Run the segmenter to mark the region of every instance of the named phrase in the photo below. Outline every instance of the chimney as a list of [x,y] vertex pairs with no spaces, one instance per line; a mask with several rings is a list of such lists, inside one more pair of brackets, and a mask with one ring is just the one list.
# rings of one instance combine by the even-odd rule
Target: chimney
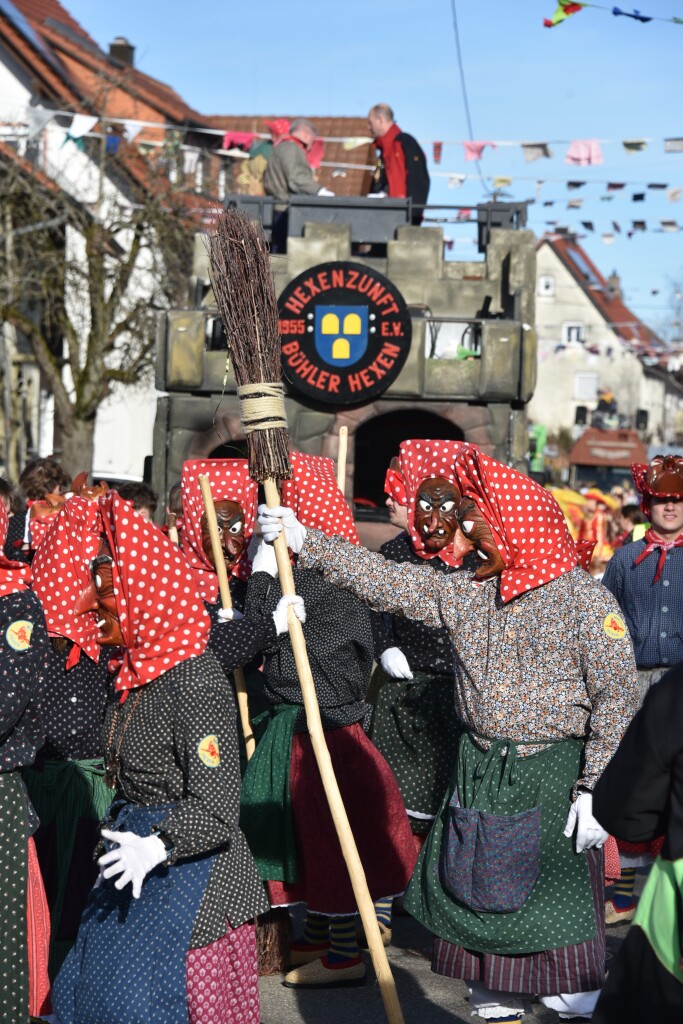
[[120,64],[130,67],[134,67],[134,59],[135,47],[131,45],[125,37],[119,36],[110,43],[109,50],[109,56],[115,61]]
[[616,271],[613,271],[607,280],[609,298],[623,299],[620,278]]

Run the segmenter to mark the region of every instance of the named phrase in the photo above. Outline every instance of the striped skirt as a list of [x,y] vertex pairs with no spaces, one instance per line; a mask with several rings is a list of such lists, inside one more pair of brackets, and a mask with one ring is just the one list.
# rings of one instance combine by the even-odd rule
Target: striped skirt
[[541,952],[514,956],[473,952],[439,938],[435,939],[432,960],[432,972],[448,977],[479,982],[488,988],[505,992],[551,995],[593,991],[601,988],[605,977],[604,879],[602,850],[593,849],[585,852],[589,869],[594,906],[596,935],[592,940]]

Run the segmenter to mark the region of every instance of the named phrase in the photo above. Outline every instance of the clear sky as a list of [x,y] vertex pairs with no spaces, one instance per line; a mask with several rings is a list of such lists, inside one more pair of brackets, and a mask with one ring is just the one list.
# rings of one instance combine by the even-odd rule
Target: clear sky
[[[654,232],[662,219],[676,219],[683,227],[683,200],[670,204],[665,193],[646,189],[649,182],[683,187],[683,153],[664,154],[663,138],[683,137],[683,25],[654,21],[647,24],[588,7],[553,30],[541,24],[555,10],[555,0],[455,0],[475,140],[550,141],[554,157],[526,164],[518,146],[486,151],[480,164],[485,175],[513,176],[510,198],[535,199],[537,179],[545,179],[539,199],[530,209],[530,226],[540,235],[550,219],[586,234],[581,243],[606,276],[615,268],[621,276],[626,299],[636,313],[656,328],[671,320],[673,284],[683,287],[683,233]],[[464,162],[462,146],[445,144],[440,166],[433,165],[431,141],[467,139],[450,0],[316,0],[187,3],[175,0],[61,0],[104,50],[116,35],[125,35],[136,48],[136,66],[171,85],[201,113],[365,116],[372,103],[389,102],[400,125],[424,143],[432,171],[475,174],[475,164]],[[602,145],[603,165],[578,169],[565,163],[566,146],[551,141],[593,138],[617,141]],[[434,178],[430,201],[473,206],[486,197],[478,180],[449,189],[447,178]],[[664,18],[683,15],[683,0],[640,0],[642,13]],[[626,155],[620,140],[652,138],[644,152]],[[610,202],[602,200],[608,180],[628,183]],[[445,225],[445,235],[472,238],[472,227]],[[458,259],[472,258],[476,247],[458,243],[453,251]],[[600,235],[612,231],[612,220],[622,227],[613,245],[604,245]],[[633,220],[645,220],[649,231],[626,238]],[[583,188],[568,192],[566,180],[589,182]],[[580,210],[566,210],[567,200],[584,199]],[[594,221],[595,234],[584,233],[580,221]],[[631,202],[632,193],[646,192],[645,202]]]

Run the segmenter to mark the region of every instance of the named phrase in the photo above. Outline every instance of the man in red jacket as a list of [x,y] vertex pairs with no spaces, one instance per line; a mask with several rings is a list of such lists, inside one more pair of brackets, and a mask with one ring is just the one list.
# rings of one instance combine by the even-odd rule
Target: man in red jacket
[[395,122],[393,110],[387,104],[376,104],[368,113],[368,125],[378,151],[378,161],[370,194],[383,193],[392,198],[411,198],[418,208],[413,213],[412,220],[413,224],[420,224],[423,216],[422,208],[427,201],[430,183],[425,154],[416,139],[401,130]]

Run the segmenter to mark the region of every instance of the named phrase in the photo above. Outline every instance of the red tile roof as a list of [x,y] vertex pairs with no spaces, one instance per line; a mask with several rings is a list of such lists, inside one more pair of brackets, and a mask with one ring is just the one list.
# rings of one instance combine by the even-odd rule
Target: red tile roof
[[57,0],[12,0],[13,5],[20,11],[33,27],[39,29],[48,18],[60,22],[76,33],[83,37],[91,46],[98,46],[95,42],[82,27]]
[[57,60],[52,61],[42,48],[38,39],[38,46],[24,34],[15,21],[0,10],[0,38],[5,46],[12,52],[36,83],[35,93],[40,96],[48,97],[64,107],[73,109],[78,106],[79,97],[68,80],[68,74]]
[[608,325],[640,355],[659,355],[664,346],[660,338],[633,313],[619,296],[615,294],[602,274],[577,242],[569,238],[544,237],[540,240],[539,247],[544,244],[549,245],[605,320]]

